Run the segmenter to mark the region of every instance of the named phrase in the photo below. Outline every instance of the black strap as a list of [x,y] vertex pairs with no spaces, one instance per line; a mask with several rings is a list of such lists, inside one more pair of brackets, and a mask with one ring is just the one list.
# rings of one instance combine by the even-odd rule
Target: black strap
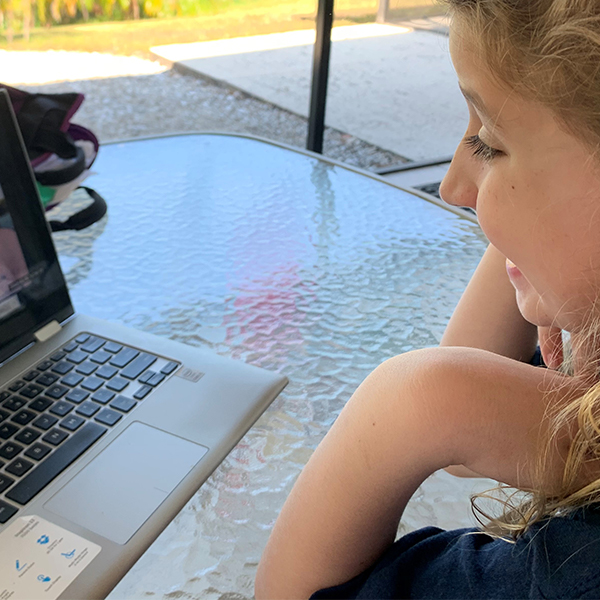
[[85,153],[81,147],[74,145],[76,160],[71,164],[61,169],[47,171],[39,173],[35,173],[35,178],[40,184],[48,186],[58,186],[69,182],[77,178],[86,168],[86,164]]
[[99,221],[107,213],[107,206],[105,200],[93,189],[85,186],[81,186],[77,189],[84,189],[93,200],[93,203],[73,215],[63,222],[54,220],[48,221],[52,232],[71,230],[81,230]]

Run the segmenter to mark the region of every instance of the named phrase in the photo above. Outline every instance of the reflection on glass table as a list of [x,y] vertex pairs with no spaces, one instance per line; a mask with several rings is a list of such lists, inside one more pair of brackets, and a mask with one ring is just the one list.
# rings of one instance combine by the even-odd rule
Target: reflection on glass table
[[[109,216],[85,232],[54,235],[77,311],[116,321],[284,373],[291,381],[287,388],[113,592],[109,598],[252,598],[255,569],[274,521],[297,475],[356,387],[368,373],[387,358],[409,350],[437,345],[450,315],[487,245],[476,223],[374,177],[310,154],[247,137],[195,134],[104,145],[94,168],[97,173],[89,182],[108,200]],[[426,525],[453,527],[473,525],[467,497],[474,490],[490,487],[486,481],[475,483],[438,472],[423,484],[409,504],[401,526],[402,533]]]

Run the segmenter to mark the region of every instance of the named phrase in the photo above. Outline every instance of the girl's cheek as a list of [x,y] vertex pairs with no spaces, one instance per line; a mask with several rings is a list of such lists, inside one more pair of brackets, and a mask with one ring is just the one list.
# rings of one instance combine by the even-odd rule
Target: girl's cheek
[[507,223],[502,223],[502,216],[497,206],[498,197],[492,186],[486,181],[481,186],[478,193],[477,206],[477,215],[480,226],[482,230],[490,242],[503,253],[504,240],[503,232],[505,233]]

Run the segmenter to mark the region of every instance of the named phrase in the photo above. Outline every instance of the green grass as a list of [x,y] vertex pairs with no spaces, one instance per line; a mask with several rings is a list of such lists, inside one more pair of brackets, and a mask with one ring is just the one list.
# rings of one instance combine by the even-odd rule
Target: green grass
[[[69,50],[97,52],[125,55],[149,56],[148,48],[157,45],[213,40],[314,28],[316,0],[235,0],[221,5],[218,14],[206,14],[196,17],[187,17],[144,19],[138,21],[94,22],[32,29],[29,42],[17,35],[10,44],[5,38],[0,37],[0,48],[14,50]],[[347,25],[374,21],[377,9],[377,0],[338,0],[335,9],[335,25]],[[440,13],[440,9],[430,0],[394,0],[394,16],[414,17]]]

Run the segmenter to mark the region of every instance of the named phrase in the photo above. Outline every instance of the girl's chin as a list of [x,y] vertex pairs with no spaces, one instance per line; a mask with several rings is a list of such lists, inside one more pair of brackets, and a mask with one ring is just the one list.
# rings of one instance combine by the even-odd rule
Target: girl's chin
[[541,300],[538,294],[531,288],[528,290],[516,290],[516,297],[518,309],[525,320],[534,325],[540,327],[549,327],[556,321],[543,310],[541,304]]

